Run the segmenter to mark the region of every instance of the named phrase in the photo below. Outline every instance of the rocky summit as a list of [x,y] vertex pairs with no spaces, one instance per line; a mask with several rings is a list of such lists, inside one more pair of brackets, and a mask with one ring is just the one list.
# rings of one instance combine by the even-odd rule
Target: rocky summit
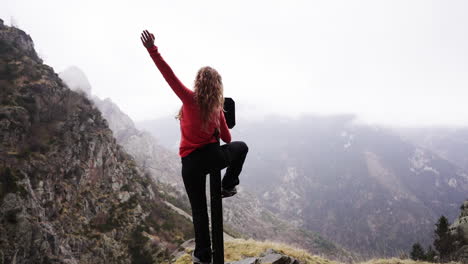
[[0,21],[0,197],[0,263],[153,263],[165,259],[178,244],[193,236],[191,223],[165,205],[158,193],[157,187],[138,168],[134,160],[117,143],[106,121],[96,107],[83,94],[71,90],[65,85],[52,68],[44,64],[35,51],[31,37],[19,29],[7,26]]

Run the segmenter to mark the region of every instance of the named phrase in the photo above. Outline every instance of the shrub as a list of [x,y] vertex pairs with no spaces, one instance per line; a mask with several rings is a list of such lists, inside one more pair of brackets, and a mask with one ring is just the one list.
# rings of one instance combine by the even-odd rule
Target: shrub
[[448,220],[445,216],[441,216],[436,224],[435,235],[434,245],[436,249],[439,253],[441,260],[446,260],[449,258],[450,254],[457,250],[457,248],[455,245],[456,238],[450,233],[449,228],[449,224]]
[[149,239],[141,233],[146,230],[143,226],[139,225],[131,234],[131,238],[129,242],[129,252],[132,259],[132,263],[139,263],[144,264],[148,263],[149,264],[153,264],[155,260],[153,258],[151,254],[145,249],[145,245]]
[[20,181],[20,174],[16,171],[15,171],[8,167],[5,168],[1,168],[0,171],[0,200],[1,202],[6,195],[6,194],[11,193],[18,193],[22,196],[25,196],[27,193],[26,189],[21,185],[17,182]]
[[411,250],[410,255],[411,259],[416,260],[425,260],[426,256],[426,254],[423,248],[419,243],[414,243],[412,247],[412,252]]

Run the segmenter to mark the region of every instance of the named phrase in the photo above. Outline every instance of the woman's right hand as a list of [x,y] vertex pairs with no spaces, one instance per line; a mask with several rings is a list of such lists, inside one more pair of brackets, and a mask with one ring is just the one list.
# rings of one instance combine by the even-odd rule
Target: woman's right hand
[[144,30],[141,34],[141,39],[144,46],[148,49],[154,46],[154,42],[155,38],[154,35],[147,30]]

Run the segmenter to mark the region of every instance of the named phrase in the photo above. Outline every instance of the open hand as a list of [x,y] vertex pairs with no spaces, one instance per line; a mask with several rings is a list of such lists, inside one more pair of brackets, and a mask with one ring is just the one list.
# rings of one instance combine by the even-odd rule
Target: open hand
[[154,35],[147,30],[144,30],[141,34],[141,39],[143,44],[147,49],[152,47],[154,46],[154,42],[155,38]]

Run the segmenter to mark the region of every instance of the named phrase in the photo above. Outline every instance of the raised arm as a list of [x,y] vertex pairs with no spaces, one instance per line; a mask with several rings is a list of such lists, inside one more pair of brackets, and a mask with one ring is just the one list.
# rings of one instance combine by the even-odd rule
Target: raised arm
[[165,61],[162,57],[158,50],[157,46],[154,45],[154,35],[146,30],[145,29],[141,35],[141,40],[143,44],[148,51],[151,57],[159,70],[169,85],[175,93],[181,100],[184,103],[193,101],[193,92],[189,89],[179,80],[170,67]]

